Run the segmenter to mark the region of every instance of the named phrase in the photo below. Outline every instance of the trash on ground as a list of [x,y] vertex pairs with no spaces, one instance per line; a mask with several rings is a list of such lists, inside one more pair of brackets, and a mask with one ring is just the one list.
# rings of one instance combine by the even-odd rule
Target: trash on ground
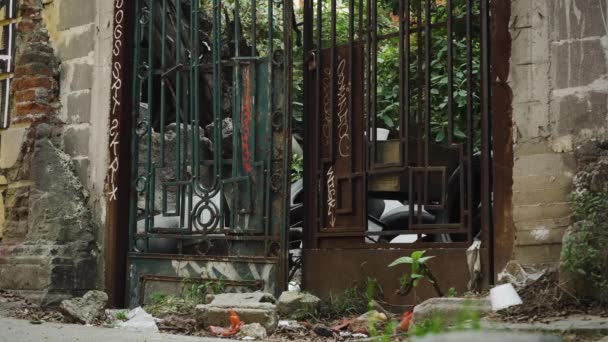
[[234,309],[230,309],[230,318],[231,326],[227,328],[215,326],[209,326],[209,330],[212,334],[217,336],[226,337],[233,336],[240,332],[241,327],[245,324],[242,322]]
[[514,306],[523,304],[523,303],[512,284],[508,283],[509,284],[500,285],[495,287],[490,290],[490,298],[493,311],[498,311]]
[[132,331],[147,332],[159,332],[159,329],[157,325],[154,317],[148,313],[141,307],[137,307],[127,313],[127,321],[123,322],[120,322],[116,325],[118,328]]

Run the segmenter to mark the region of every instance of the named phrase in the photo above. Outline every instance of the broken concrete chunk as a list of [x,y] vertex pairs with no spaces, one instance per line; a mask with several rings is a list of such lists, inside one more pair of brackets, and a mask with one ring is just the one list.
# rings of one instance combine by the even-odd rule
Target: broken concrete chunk
[[285,291],[280,296],[278,300],[277,307],[278,312],[281,317],[293,317],[299,314],[313,312],[319,308],[321,300],[317,297],[308,293],[303,292]]
[[246,324],[241,327],[239,332],[238,337],[259,340],[264,340],[267,336],[267,332],[265,328],[261,324],[257,323],[253,323],[249,324]]
[[71,321],[86,324],[91,324],[99,320],[105,319],[105,310],[108,300],[108,296],[105,292],[93,290],[88,292],[81,298],[76,298],[62,301],[60,305],[60,309],[65,316]]
[[484,316],[491,312],[491,304],[488,298],[479,299],[475,298],[445,298],[432,298],[416,306],[415,307],[413,313],[413,321],[417,323],[432,319],[437,316],[440,316],[444,322],[448,324],[455,323],[461,317],[463,312],[474,313],[478,314],[480,316]]
[[197,324],[203,327],[212,326],[228,326],[231,324],[230,319],[230,309],[234,309],[240,318],[245,324],[260,323],[266,330],[268,334],[272,334],[276,329],[278,322],[278,318],[275,305],[276,299],[270,294],[259,292],[251,293],[229,293],[216,295],[209,304],[199,305],[196,308]]

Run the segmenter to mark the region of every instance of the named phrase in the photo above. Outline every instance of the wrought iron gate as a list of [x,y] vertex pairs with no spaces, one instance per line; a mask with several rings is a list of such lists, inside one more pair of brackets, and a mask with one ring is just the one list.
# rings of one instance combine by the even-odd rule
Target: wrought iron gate
[[[379,280],[391,302],[404,301],[393,294],[404,271],[390,269],[386,266],[396,258],[421,249],[436,257],[430,265],[444,290],[452,286],[464,291],[468,280],[487,286],[491,273],[491,151],[489,93],[489,0],[305,0],[304,14],[305,112],[307,119],[305,135],[305,188],[318,190],[305,193],[305,229],[307,236],[304,253],[304,287],[321,295],[342,290],[353,285],[353,281],[372,277]],[[483,242],[479,251],[482,268],[469,270],[465,252],[477,239]],[[432,294],[422,289],[419,298]],[[391,210],[384,207],[390,204],[396,206]]]
[[136,0],[135,47],[133,73],[133,96],[134,104],[132,140],[132,189],[129,227],[130,239],[128,262],[129,304],[133,306],[148,302],[153,293],[178,293],[186,283],[221,282],[228,291],[259,289],[274,293],[285,287],[285,251],[289,174],[291,51],[290,35],[292,10],[290,2],[222,0]]

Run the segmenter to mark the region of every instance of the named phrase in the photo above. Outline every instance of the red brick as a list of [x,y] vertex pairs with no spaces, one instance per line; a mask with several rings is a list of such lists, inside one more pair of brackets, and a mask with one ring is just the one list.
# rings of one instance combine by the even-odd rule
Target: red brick
[[42,114],[48,114],[52,113],[53,109],[50,105],[33,102],[29,102],[27,103],[23,103],[17,104],[14,113],[17,115]]
[[24,77],[16,78],[13,83],[12,87],[14,91],[18,91],[30,89],[35,88],[41,88],[54,89],[57,85],[57,81],[54,79],[47,76],[34,76],[32,77]]
[[29,90],[25,90],[19,91],[14,93],[14,99],[16,103],[29,102],[35,101],[37,98],[37,93],[35,89],[27,89]]
[[16,77],[29,76],[46,76],[51,77],[55,76],[55,72],[49,65],[40,63],[30,63],[32,64],[19,65],[16,67],[15,72]]

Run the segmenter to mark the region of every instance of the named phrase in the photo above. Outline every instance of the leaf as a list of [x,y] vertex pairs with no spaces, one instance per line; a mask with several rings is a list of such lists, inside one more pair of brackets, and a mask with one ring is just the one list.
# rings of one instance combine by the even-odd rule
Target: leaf
[[424,255],[426,251],[414,251],[411,255],[411,259],[413,259],[413,261],[417,261]]
[[392,267],[403,264],[412,264],[413,262],[412,258],[407,256],[405,257],[401,257],[397,259],[390,264],[389,263],[388,267]]
[[383,116],[382,118],[385,124],[390,128],[394,127],[394,124],[392,118],[391,118],[387,116]]
[[445,138],[445,132],[444,130],[440,130],[436,136],[435,141],[438,143],[443,142]]
[[456,137],[464,139],[465,137],[466,139],[466,134],[461,130],[459,128],[455,127],[454,134]]
[[418,260],[418,261],[420,264],[424,264],[427,261],[435,257],[433,256],[426,256],[428,257],[423,257]]

